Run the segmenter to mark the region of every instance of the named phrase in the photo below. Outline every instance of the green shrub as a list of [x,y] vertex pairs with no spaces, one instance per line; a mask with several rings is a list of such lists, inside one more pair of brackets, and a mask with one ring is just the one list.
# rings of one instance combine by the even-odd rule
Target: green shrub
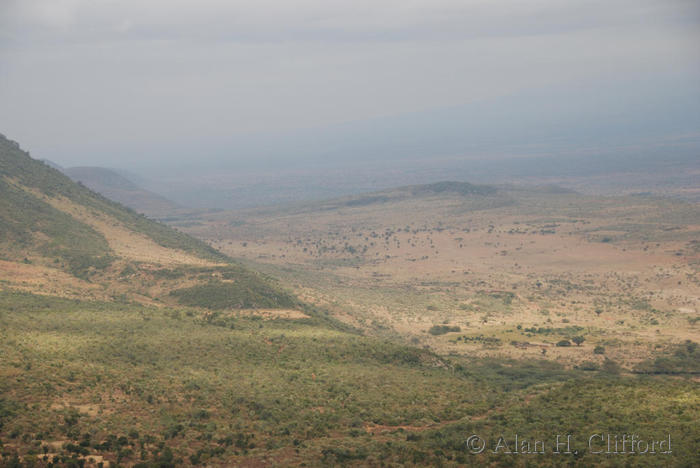
[[600,367],[597,362],[590,361],[586,361],[588,362],[584,362],[578,367],[582,370],[587,371],[596,371],[600,369]]
[[452,332],[461,332],[461,328],[458,326],[440,325],[434,325],[427,331],[432,335],[441,335]]
[[621,372],[621,368],[618,363],[614,361],[607,358],[606,358],[602,366],[602,372],[615,375],[620,373]]

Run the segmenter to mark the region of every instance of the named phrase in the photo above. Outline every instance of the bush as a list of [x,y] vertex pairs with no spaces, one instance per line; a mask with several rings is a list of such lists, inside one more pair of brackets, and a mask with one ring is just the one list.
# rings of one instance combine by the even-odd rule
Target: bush
[[587,361],[582,363],[579,368],[582,370],[587,371],[596,371],[600,369],[600,366],[595,362],[591,361]]
[[594,349],[594,354],[601,355],[605,354],[605,348],[601,345],[597,345]]
[[556,343],[557,348],[558,347],[569,347],[571,346],[571,342],[568,340],[562,340]]
[[432,335],[442,335],[451,332],[461,332],[461,328],[458,326],[440,325],[434,325],[427,331]]
[[619,365],[616,362],[606,358],[604,362],[601,370],[606,373],[615,375],[620,373],[621,369]]

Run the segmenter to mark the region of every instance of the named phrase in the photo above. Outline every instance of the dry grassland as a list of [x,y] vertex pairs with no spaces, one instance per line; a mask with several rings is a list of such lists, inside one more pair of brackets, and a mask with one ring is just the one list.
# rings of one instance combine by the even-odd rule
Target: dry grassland
[[[631,367],[657,349],[688,339],[699,341],[700,282],[698,278],[700,223],[697,206],[674,201],[637,197],[602,198],[528,191],[507,191],[491,204],[455,196],[431,197],[335,208],[307,206],[291,210],[261,210],[242,213],[219,213],[202,216],[187,231],[208,240],[215,247],[280,277],[304,299],[329,307],[339,318],[376,334],[399,337],[446,354],[553,359],[571,366],[611,358]],[[436,335],[427,333],[432,326],[442,324],[459,327],[460,331]],[[561,347],[554,344],[577,335],[586,338],[580,346]],[[605,354],[593,354],[596,346],[603,346]]]

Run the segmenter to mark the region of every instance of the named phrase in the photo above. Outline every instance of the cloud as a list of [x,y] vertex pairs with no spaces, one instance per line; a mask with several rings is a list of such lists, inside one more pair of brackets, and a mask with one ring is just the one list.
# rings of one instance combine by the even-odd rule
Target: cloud
[[[662,97],[671,83],[680,90],[697,90],[700,74],[698,12],[697,1],[665,0],[530,0],[370,0],[248,0],[0,0],[0,130],[52,159],[75,158],[75,162],[88,162],[96,154],[138,158],[137,147],[153,158],[165,158],[171,147],[203,147],[201,142],[228,141],[231,135],[257,134],[264,135],[453,106],[550,87],[569,90],[574,102],[578,89],[602,87],[610,83],[644,82],[637,98],[643,101],[648,90]],[[230,152],[239,158],[248,157],[233,145]]]
[[3,22],[5,26],[10,26],[14,23],[17,26],[32,26],[38,28],[48,28],[54,30],[66,29],[75,24],[77,12],[84,3],[80,0],[29,0],[25,1],[9,0],[6,6],[6,20]]
[[525,2],[510,0],[503,1],[483,0],[304,0],[290,1],[268,0],[147,0],[9,0],[8,14],[3,26],[9,27],[15,40],[41,39],[56,41],[85,41],[114,40],[124,36],[141,39],[260,42],[282,41],[373,41],[461,39],[488,36],[508,36],[554,34],[582,29],[626,26],[643,24],[647,27],[698,22],[698,7],[694,1],[668,0],[622,0],[612,3],[601,0],[544,0]]

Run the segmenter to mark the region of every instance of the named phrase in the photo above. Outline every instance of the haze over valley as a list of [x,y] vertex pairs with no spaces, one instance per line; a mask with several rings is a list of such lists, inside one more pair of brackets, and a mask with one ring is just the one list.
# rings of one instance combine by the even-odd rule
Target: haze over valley
[[700,466],[700,9],[695,1],[450,1],[166,1],[6,0],[0,8],[0,467],[169,467],[366,466],[371,467]]

